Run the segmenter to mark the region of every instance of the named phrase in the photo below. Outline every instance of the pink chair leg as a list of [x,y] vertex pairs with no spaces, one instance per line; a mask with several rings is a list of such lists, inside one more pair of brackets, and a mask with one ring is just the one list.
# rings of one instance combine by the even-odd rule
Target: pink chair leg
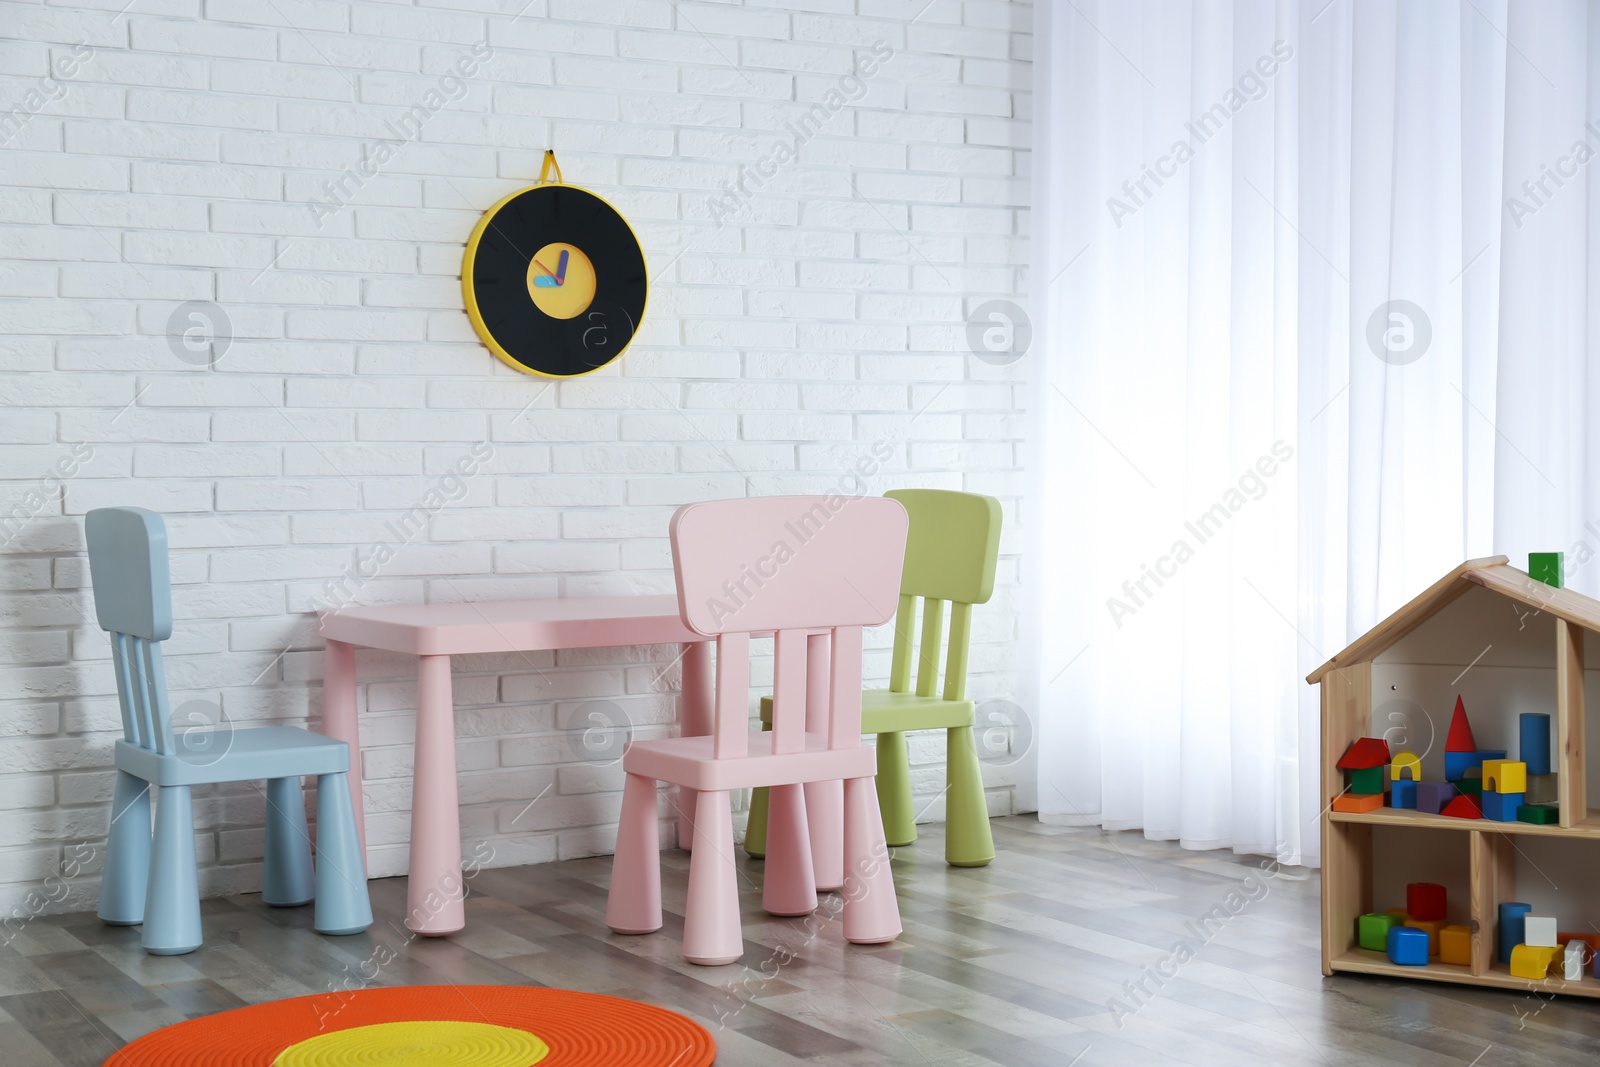
[[414,782],[406,926],[419,934],[437,937],[463,929],[465,886],[462,880],[460,828],[450,658],[443,655],[419,656],[419,705],[417,714],[414,759]]
[[662,918],[658,824],[655,780],[629,773],[626,778],[605,921],[612,931],[619,934],[647,934],[659,930],[663,924]]
[[[703,641],[684,644],[681,662],[681,687],[680,720],[682,736],[703,736],[712,733],[713,721],[714,684],[712,678],[712,650],[714,642]],[[695,835],[694,820],[698,797],[696,789],[679,786],[676,803],[678,819],[678,844],[681,849],[692,850]]]
[[721,965],[737,962],[743,955],[742,933],[733,846],[730,799],[727,791],[700,792],[696,814],[696,844],[691,859],[684,928],[683,951],[688,962],[701,965]]
[[804,792],[799,784],[772,786],[769,792],[769,816],[763,892],[763,907],[770,914],[780,916],[809,915],[817,906],[811,848],[811,836],[807,830],[807,812]]
[[843,922],[845,939],[858,945],[894,941],[902,929],[873,778],[859,778],[844,781],[844,843],[846,863]]
[[361,752],[357,706],[357,681],[354,647],[347,642],[326,641],[324,664],[322,731],[325,735],[347,742],[350,751],[349,786],[358,839],[365,858],[365,838]]
[[842,888],[844,881],[843,806],[843,782],[839,780],[805,783],[804,791],[815,885],[818,891],[836,891]]

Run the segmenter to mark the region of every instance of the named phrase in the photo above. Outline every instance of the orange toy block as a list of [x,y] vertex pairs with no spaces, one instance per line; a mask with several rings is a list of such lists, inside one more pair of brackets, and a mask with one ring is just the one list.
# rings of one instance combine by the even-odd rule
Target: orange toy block
[[1440,959],[1442,963],[1469,966],[1471,962],[1471,930],[1468,925],[1445,925],[1440,932]]
[[1579,941],[1585,943],[1592,954],[1600,952],[1600,933],[1590,931],[1586,932],[1564,932],[1558,933],[1558,940],[1563,946],[1573,941]]
[[1372,811],[1384,807],[1385,794],[1364,795],[1345,793],[1335,798],[1332,804],[1332,810],[1336,812],[1351,813],[1359,813]]
[[1429,956],[1441,956],[1441,933],[1447,924],[1442,920],[1433,920],[1405,919],[1403,925],[1425,931],[1429,938]]

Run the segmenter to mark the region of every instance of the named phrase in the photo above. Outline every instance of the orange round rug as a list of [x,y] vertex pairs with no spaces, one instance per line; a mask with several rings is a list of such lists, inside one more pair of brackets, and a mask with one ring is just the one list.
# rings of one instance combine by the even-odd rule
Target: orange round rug
[[105,1061],[104,1067],[343,1067],[361,1064],[398,1067],[706,1067],[715,1059],[715,1043],[708,1030],[682,1015],[642,1003],[600,995],[538,987],[464,986],[382,988],[320,994],[241,1008],[159,1029],[128,1044]]

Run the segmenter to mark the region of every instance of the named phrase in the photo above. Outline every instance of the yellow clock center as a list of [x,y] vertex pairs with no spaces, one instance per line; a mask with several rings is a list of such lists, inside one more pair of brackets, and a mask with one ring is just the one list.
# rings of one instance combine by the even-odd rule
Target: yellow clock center
[[597,286],[594,266],[584,252],[571,244],[556,242],[545,245],[534,254],[527,269],[526,284],[531,298],[540,311],[553,318],[570,319],[582,314],[593,301]]

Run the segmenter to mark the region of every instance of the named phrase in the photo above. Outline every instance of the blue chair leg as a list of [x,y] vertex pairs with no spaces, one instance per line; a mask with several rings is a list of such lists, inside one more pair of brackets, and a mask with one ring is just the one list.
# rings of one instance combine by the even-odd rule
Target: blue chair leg
[[142,944],[149,953],[160,955],[177,955],[195,951],[202,943],[191,793],[189,786],[166,786],[161,788],[156,807],[155,827],[142,937]]
[[151,857],[151,821],[150,786],[143,780],[119,769],[116,775],[111,818],[98,912],[101,921],[113,925],[135,925],[143,923]]
[[373,921],[362,852],[357,833],[346,773],[319,775],[315,886],[316,896],[314,926],[318,932],[331,935],[355,934],[367,929]]
[[268,779],[262,900],[270,906],[287,907],[304,905],[313,899],[315,892],[310,843],[300,777]]

